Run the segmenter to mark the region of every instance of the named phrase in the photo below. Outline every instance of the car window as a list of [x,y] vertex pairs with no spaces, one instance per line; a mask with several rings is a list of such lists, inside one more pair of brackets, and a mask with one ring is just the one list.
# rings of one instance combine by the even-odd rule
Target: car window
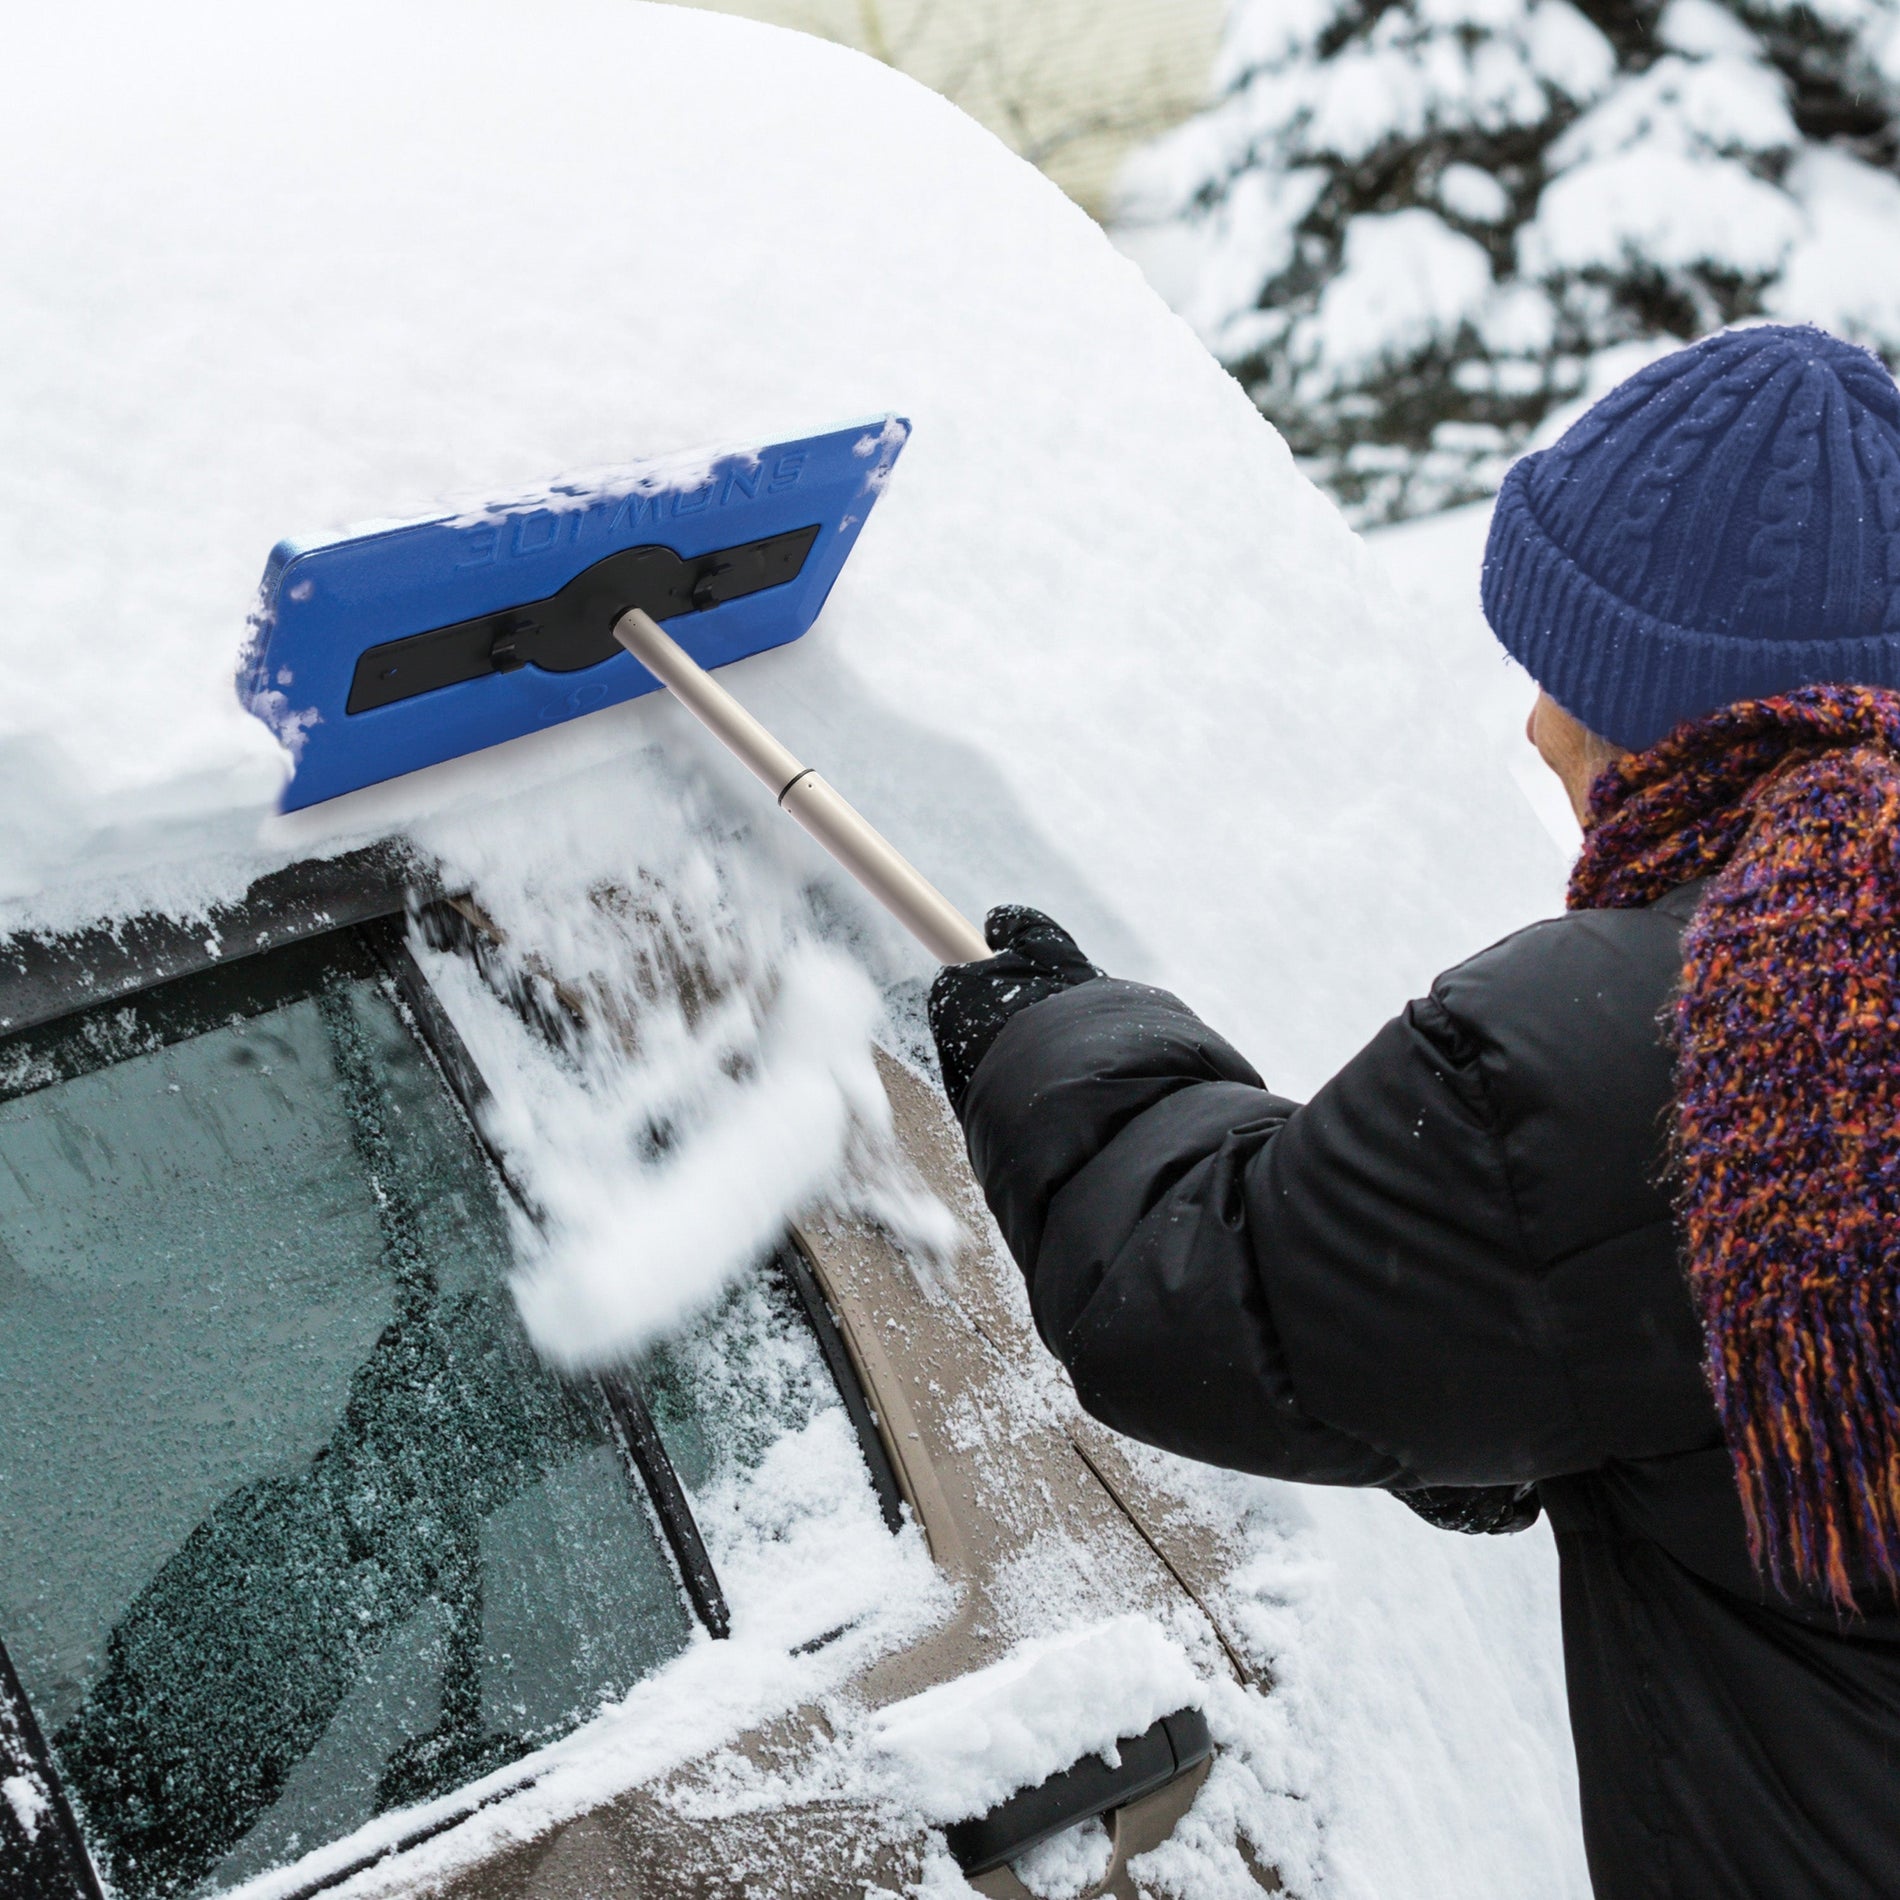
[[571,1727],[688,1643],[692,1622],[646,1503],[628,1481],[601,1393],[556,1379],[526,1347],[507,1294],[508,1228],[496,1179],[375,960],[354,933],[337,933],[37,1030],[0,1048],[0,1604],[0,1632],[101,1870],[128,1900],[204,1892],[335,1839],[377,1813],[454,1789]]
[[682,1482],[697,1503],[715,1488],[749,1476],[781,1435],[805,1428],[821,1412],[838,1409],[842,1402],[805,1316],[782,1269],[773,1261],[748,1274],[705,1314],[645,1356],[639,1374],[652,1414]]

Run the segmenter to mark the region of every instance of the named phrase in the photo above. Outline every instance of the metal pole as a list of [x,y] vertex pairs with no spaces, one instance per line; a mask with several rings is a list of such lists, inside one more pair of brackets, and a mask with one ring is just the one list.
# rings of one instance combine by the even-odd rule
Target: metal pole
[[984,960],[993,954],[982,934],[828,783],[804,765],[681,648],[644,610],[635,608],[622,615],[613,628],[614,639],[662,682],[773,794],[780,805],[942,964]]

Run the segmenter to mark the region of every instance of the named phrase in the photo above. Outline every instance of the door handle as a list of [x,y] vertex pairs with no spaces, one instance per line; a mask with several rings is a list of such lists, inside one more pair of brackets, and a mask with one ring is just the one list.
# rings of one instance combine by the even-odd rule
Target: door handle
[[1118,1741],[1119,1766],[1112,1768],[1092,1754],[1039,1784],[1008,1797],[983,1816],[955,1823],[944,1830],[949,1848],[966,1877],[997,1869],[1062,1830],[1153,1793],[1206,1760],[1214,1748],[1204,1715],[1190,1707],[1155,1721],[1143,1734]]

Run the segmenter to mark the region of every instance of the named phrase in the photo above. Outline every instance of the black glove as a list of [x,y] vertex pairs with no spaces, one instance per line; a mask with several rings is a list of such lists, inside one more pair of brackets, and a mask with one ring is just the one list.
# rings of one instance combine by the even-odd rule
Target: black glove
[[1043,913],[1022,905],[1004,905],[991,910],[985,922],[985,939],[998,954],[988,959],[942,968],[928,993],[928,1019],[936,1042],[946,1094],[959,1116],[971,1077],[1009,1018],[1030,1005],[1103,974],[1089,963],[1068,933]]
[[1530,1527],[1538,1518],[1542,1507],[1534,1484],[1518,1486],[1430,1486],[1394,1491],[1394,1495],[1434,1527],[1469,1534],[1511,1534]]

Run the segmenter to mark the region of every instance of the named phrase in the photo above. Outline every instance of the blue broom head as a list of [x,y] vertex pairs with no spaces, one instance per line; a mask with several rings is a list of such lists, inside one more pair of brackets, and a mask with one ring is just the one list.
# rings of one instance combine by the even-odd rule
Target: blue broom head
[[324,541],[283,540],[270,554],[237,683],[243,703],[284,742],[296,762],[280,806],[288,812],[657,690],[658,682],[612,639],[613,622],[636,605],[656,618],[703,666],[714,667],[796,639],[814,622],[910,432],[905,419],[890,416],[806,438],[637,463],[474,510],[401,524],[378,523]]

